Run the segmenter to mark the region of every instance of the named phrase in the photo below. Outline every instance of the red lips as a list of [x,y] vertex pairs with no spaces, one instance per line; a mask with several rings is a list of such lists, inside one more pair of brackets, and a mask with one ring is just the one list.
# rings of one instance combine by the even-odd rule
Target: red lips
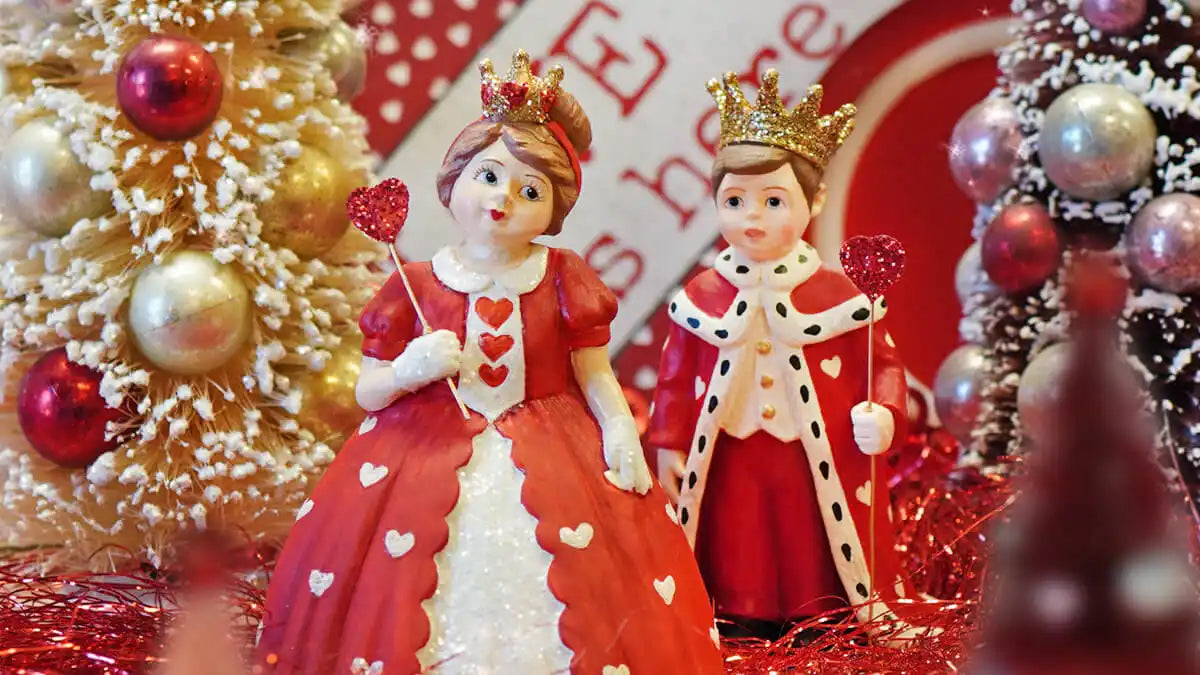
[[744,233],[747,237],[751,239],[758,239],[764,237],[766,234],[765,230],[757,228],[749,228],[744,231]]
[[499,221],[503,219],[506,215],[504,211],[493,209],[488,211],[490,216],[494,221]]

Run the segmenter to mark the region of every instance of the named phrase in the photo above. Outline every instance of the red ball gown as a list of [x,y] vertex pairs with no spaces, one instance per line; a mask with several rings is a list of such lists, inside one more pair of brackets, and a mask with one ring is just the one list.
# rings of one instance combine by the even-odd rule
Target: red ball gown
[[[600,430],[572,373],[571,350],[607,345],[617,300],[576,253],[539,246],[523,264],[494,278],[466,269],[448,248],[430,262],[404,266],[432,328],[454,330],[464,346],[458,387],[472,415],[464,421],[444,382],[433,383],[371,415],[344,447],[300,513],[272,578],[258,654],[261,663],[274,673],[538,673],[565,672],[593,674],[722,673],[711,606],[683,532],[660,487],[640,496],[607,483]],[[422,330],[398,276],[392,277],[362,314],[365,356],[393,361]]]

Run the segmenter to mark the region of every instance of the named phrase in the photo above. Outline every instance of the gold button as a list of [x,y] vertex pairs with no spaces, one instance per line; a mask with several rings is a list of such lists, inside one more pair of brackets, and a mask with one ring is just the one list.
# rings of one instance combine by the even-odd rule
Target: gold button
[[762,388],[769,388],[773,386],[774,380],[771,376],[767,375],[763,375],[760,380],[760,384]]
[[763,418],[769,420],[774,418],[776,414],[775,408],[771,405],[765,405],[762,410],[761,414]]
[[770,353],[772,349],[772,343],[768,340],[761,340],[756,344],[756,349],[759,354],[765,355]]

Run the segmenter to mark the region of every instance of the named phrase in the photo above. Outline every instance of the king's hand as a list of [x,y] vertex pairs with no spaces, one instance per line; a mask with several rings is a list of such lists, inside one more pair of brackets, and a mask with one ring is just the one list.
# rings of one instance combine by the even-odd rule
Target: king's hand
[[855,442],[863,453],[870,456],[882,454],[891,446],[895,429],[895,422],[891,411],[886,407],[877,403],[873,404],[863,402],[851,408],[851,417]]

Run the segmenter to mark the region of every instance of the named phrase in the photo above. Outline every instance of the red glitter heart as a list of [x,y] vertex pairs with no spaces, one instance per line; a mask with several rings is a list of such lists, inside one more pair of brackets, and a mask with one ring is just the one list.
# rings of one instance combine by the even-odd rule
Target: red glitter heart
[[873,301],[881,296],[898,281],[903,272],[907,252],[897,239],[888,235],[875,236],[855,236],[845,242],[841,248],[840,259],[845,273],[860,291]]
[[495,94],[493,86],[489,83],[483,83],[481,86],[481,100],[484,105],[490,105],[491,102]]
[[390,178],[371,188],[361,187],[352,192],[347,201],[347,212],[350,219],[358,229],[371,238],[382,243],[393,243],[404,225],[408,215],[410,195],[406,184],[395,178]]

